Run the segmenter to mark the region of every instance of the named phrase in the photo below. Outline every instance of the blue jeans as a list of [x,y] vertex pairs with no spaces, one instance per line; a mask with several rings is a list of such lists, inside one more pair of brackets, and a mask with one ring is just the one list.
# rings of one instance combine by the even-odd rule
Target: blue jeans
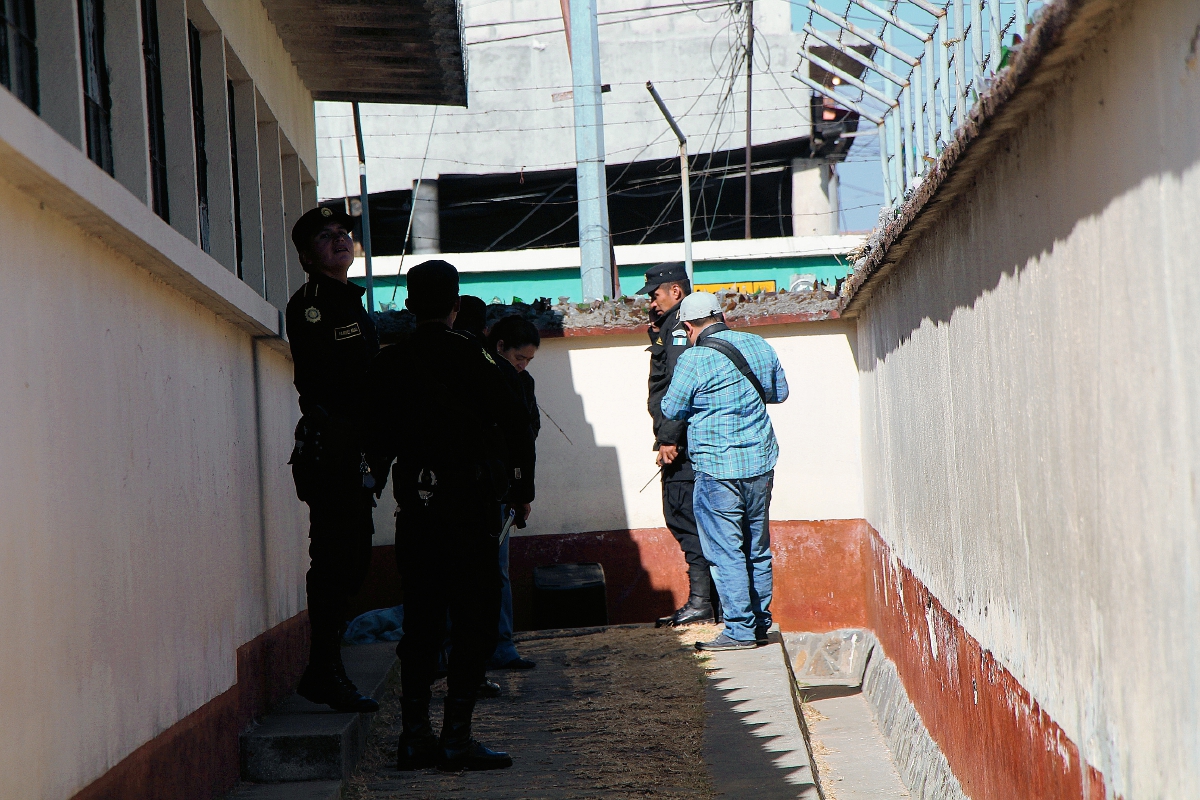
[[753,478],[722,480],[697,471],[694,494],[694,511],[704,554],[709,562],[723,610],[726,635],[738,641],[750,641],[756,639],[756,629],[762,631],[771,626],[772,568],[768,515],[773,479],[773,471]]
[[511,584],[509,573],[509,553],[510,537],[499,547],[499,561],[502,585],[501,594],[501,604],[497,644],[496,649],[489,663],[489,668],[499,668],[520,656],[513,641],[513,604]]

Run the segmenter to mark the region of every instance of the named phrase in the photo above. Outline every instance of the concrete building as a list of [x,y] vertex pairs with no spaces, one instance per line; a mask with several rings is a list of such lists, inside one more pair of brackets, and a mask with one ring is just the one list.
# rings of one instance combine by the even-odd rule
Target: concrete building
[[[419,178],[574,169],[575,159],[570,64],[559,4],[551,0],[464,0],[463,7],[472,82],[466,108],[361,107],[371,191],[410,190]],[[694,155],[739,149],[745,144],[746,90],[743,48],[747,6],[722,2],[667,3],[644,0],[614,0],[599,7],[599,34],[604,105],[606,161],[615,164],[672,159],[679,147],[644,85],[652,80],[689,139],[689,152]],[[790,0],[758,0],[754,5],[755,44],[752,134],[756,146],[809,135],[810,91],[790,75],[799,65],[802,36],[793,32]],[[793,235],[838,234],[836,171],[828,159],[809,159],[807,151],[782,168],[791,174],[787,184],[796,224]],[[352,118],[346,104],[320,103],[317,108],[321,198],[335,198],[358,193]],[[729,192],[741,205],[741,175],[730,175]],[[418,217],[413,234],[423,240],[426,228]],[[431,198],[437,187],[424,185]]]
[[[39,0],[7,4],[0,114],[0,284],[7,302],[0,337],[0,445],[6,453],[0,490],[0,603],[6,623],[0,636],[0,796],[7,798],[132,797],[212,797],[238,780],[237,733],[268,703],[289,692],[305,660],[306,519],[286,466],[297,409],[280,310],[303,278],[287,235],[293,220],[317,199],[314,97],[454,103],[466,96],[454,3],[418,5],[415,18],[388,3],[359,4],[371,23],[338,18],[324,3],[271,0]],[[329,67],[341,48],[358,49],[363,67],[402,49],[421,63],[401,77],[386,67],[348,81]],[[386,30],[388,45],[365,53],[362,41]]]

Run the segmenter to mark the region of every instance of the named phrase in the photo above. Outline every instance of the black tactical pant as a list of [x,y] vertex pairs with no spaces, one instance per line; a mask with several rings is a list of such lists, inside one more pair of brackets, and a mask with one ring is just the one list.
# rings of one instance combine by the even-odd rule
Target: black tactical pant
[[309,501],[310,511],[310,567],[306,576],[306,583],[312,639],[312,660],[318,661],[336,654],[347,611],[347,601],[361,589],[369,570],[372,548],[373,525],[371,496],[367,491],[357,489]]
[[713,587],[709,565],[703,553],[693,510],[694,480],[664,480],[662,484],[663,510],[666,525],[681,547],[687,564],[691,596],[715,603],[719,602]]
[[474,699],[497,641],[501,594],[498,534],[500,527],[500,503],[491,501],[481,486],[455,491],[442,483],[427,506],[417,495],[415,487],[398,488],[396,556],[404,593],[403,635],[396,649],[401,662],[401,681],[404,698],[419,702],[428,701],[437,672],[439,654],[446,639],[448,619],[451,648],[447,676],[449,698]]

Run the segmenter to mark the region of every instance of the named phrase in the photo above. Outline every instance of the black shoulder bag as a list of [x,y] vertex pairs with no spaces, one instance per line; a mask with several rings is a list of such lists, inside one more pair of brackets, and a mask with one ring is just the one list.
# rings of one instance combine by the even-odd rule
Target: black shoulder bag
[[728,342],[716,338],[711,335],[698,341],[695,346],[716,350],[726,356],[738,370],[751,384],[764,404],[767,404],[767,395],[761,383],[750,367],[742,353],[733,345]]

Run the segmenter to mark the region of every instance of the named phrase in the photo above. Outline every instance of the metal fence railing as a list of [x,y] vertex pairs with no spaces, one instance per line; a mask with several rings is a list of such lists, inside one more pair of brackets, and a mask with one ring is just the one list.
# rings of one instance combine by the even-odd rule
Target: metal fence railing
[[885,205],[894,208],[920,180],[993,76],[1004,67],[1010,50],[1025,34],[1030,16],[1043,3],[1029,0],[948,0],[943,4],[921,0],[793,0],[807,8],[802,62],[793,76],[816,93],[877,126]]

